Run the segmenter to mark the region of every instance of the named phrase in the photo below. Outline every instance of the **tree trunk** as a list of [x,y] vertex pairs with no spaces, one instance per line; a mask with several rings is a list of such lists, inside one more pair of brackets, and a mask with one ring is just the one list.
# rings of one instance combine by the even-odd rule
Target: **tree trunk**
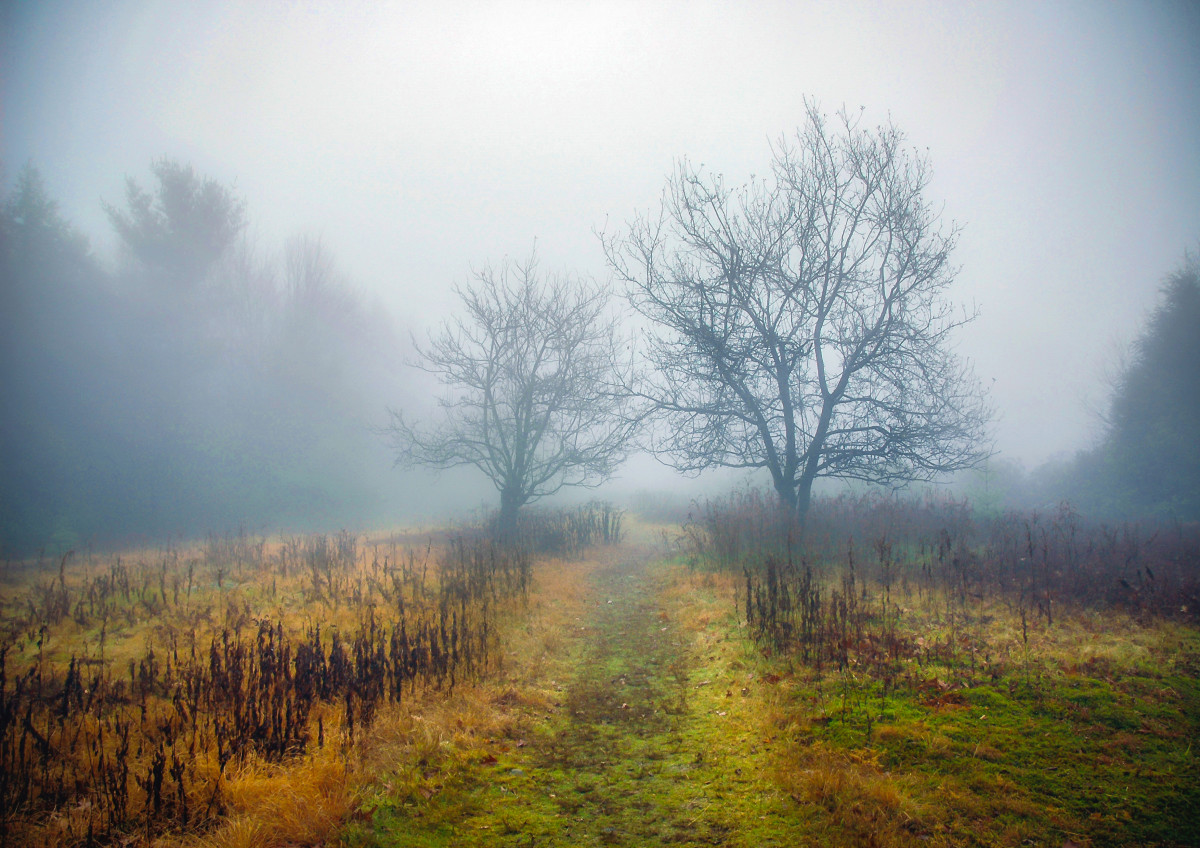
[[807,511],[808,489],[804,490],[804,501],[801,507],[800,494],[791,483],[776,481],[776,489],[780,499],[777,531],[781,542],[790,556],[798,543],[803,527],[803,514]]
[[780,501],[780,536],[786,539],[789,551],[798,547],[802,541],[808,512],[811,504],[812,490],[815,476],[804,475],[796,486],[776,481],[776,488]]
[[504,544],[511,544],[517,540],[518,530],[518,512],[523,502],[518,491],[510,488],[501,490],[501,504],[496,523],[496,534],[498,541]]
[[795,510],[797,506],[797,494],[795,489],[790,482],[776,477],[774,483],[780,502],[781,509],[785,512],[791,512]]
[[801,480],[795,491],[794,507],[796,524],[799,531],[802,535],[805,525],[808,511],[811,504],[811,492],[814,478],[806,475]]

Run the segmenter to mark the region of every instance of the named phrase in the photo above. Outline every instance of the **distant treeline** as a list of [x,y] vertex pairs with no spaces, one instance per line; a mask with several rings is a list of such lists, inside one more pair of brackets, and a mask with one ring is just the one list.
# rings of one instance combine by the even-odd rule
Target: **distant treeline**
[[1200,256],[1190,253],[1164,281],[1158,301],[1138,337],[1115,366],[1105,405],[1099,411],[1103,433],[1095,445],[1068,458],[1055,459],[1026,474],[1018,464],[1001,460],[991,463],[984,481],[970,493],[977,507],[1036,507],[1044,510],[1066,500],[1088,516],[1109,520],[1146,517],[1187,522],[1200,522],[1200,281]]
[[328,527],[377,515],[391,459],[370,429],[384,403],[396,399],[401,344],[387,318],[344,282],[325,248],[315,238],[293,238],[280,251],[259,251],[245,236],[245,204],[231,190],[171,160],[152,163],[153,184],[148,189],[129,179],[123,204],[104,206],[121,247],[115,269],[105,268],[92,253],[86,238],[63,219],[35,167],[22,168],[0,209],[0,386],[0,555],[13,556],[72,547],[228,531],[244,521],[254,528]]

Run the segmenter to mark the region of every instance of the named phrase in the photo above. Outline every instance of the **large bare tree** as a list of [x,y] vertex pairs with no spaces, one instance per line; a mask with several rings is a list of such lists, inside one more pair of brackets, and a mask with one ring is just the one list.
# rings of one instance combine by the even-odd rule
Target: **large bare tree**
[[870,128],[844,111],[830,120],[810,101],[804,127],[774,146],[769,177],[734,188],[683,161],[668,180],[659,215],[637,217],[625,231],[602,236],[610,265],[629,287],[632,305],[652,322],[646,352],[656,371],[637,392],[665,419],[652,447],[682,471],[720,466],[767,469],[782,502],[803,522],[816,478],[825,476],[892,485],[973,466],[987,455],[988,404],[976,378],[952,349],[952,333],[975,316],[956,309],[944,296],[956,272],[948,260],[959,231],[941,228],[938,214],[922,197],[931,177],[927,159],[905,148],[903,135],[891,125]]
[[523,263],[506,261],[498,271],[489,267],[475,274],[472,286],[457,289],[464,312],[431,337],[427,346],[418,346],[419,367],[432,374],[451,391],[439,400],[444,420],[427,427],[416,426],[399,411],[392,410],[389,431],[401,465],[417,464],[442,469],[463,465],[474,465],[490,478],[501,496],[497,527],[501,536],[512,539],[521,506],[570,486],[594,486],[608,479],[627,455],[636,417],[629,414],[632,398],[619,387],[629,379],[621,357],[622,344],[607,289],[566,275],[540,275],[535,255]]

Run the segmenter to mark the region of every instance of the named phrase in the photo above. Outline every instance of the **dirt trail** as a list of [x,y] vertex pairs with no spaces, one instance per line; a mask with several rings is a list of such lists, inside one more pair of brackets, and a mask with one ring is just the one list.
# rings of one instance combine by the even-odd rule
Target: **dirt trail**
[[580,632],[586,647],[580,653],[574,679],[566,686],[566,723],[538,753],[539,764],[548,771],[576,778],[563,794],[556,794],[559,807],[577,826],[564,828],[564,837],[575,830],[585,844],[590,836],[606,844],[692,843],[723,843],[726,827],[704,819],[703,812],[709,801],[704,792],[704,756],[693,739],[698,729],[688,705],[691,663],[686,650],[687,640],[656,599],[656,587],[645,566],[649,556],[645,551],[630,551],[630,556],[593,574],[595,601],[591,617]]

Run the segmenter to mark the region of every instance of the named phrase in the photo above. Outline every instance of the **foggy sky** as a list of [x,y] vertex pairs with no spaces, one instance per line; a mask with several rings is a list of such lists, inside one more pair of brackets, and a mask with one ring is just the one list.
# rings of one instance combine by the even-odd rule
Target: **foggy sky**
[[1103,375],[1119,343],[1132,340],[1164,276],[1200,236],[1200,7],[1193,3],[537,3],[181,3],[169,2],[5,3],[0,18],[0,154],[6,186],[27,160],[39,167],[63,214],[89,236],[101,257],[114,248],[99,202],[121,200],[126,174],[145,183],[152,158],[173,156],[235,187],[247,200],[251,230],[267,246],[297,232],[318,233],[359,288],[380,295],[402,322],[421,332],[454,308],[450,287],[487,262],[526,255],[536,239],[543,265],[608,278],[595,230],[615,227],[656,204],[674,161],[683,156],[737,181],[768,169],[770,141],[797,128],[807,94],[828,109],[864,107],[871,123],[891,119],[931,158],[935,175],[928,197],[966,228],[954,260],[962,268],[952,295],[982,313],[958,343],[994,396],[998,449],[1028,465],[1085,445],[1096,429],[1086,406],[1103,400]]

